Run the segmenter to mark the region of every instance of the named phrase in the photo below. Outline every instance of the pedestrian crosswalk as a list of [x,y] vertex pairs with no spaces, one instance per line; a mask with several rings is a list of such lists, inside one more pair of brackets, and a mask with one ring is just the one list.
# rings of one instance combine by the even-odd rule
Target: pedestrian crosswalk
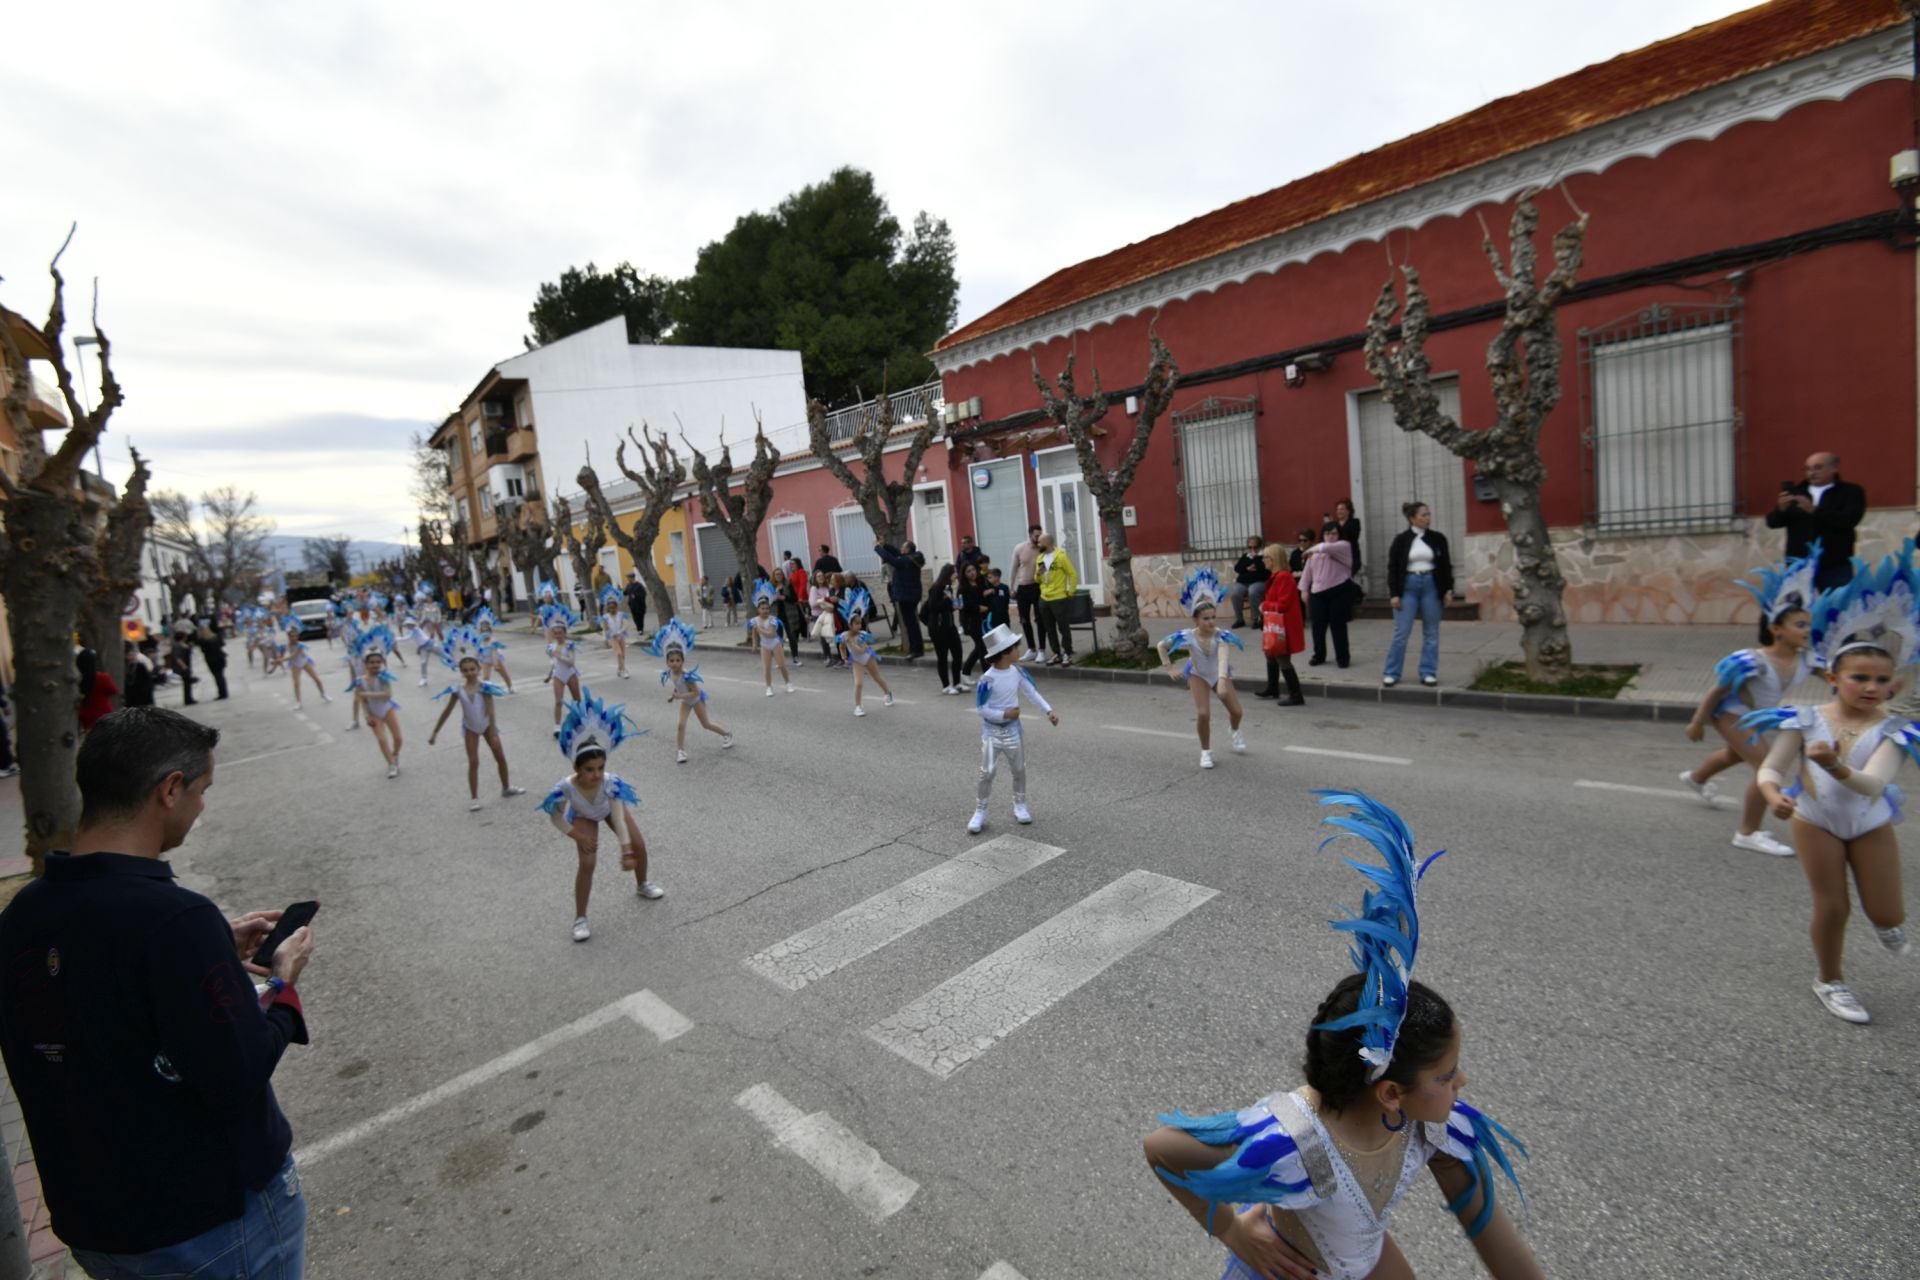
[[[865,1029],[865,1037],[941,1079],[946,1079],[1217,895],[1214,889],[1141,869],[1125,873]],[[938,866],[911,877],[746,958],[745,967],[788,991],[798,992],[875,953],[1066,853],[1064,849],[1008,834],[972,848]]]

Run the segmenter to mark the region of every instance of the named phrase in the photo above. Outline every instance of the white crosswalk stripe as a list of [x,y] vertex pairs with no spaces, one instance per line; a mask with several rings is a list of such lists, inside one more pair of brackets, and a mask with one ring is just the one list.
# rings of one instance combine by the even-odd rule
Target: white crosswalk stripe
[[874,1149],[824,1111],[806,1114],[767,1084],[757,1084],[738,1095],[734,1101],[770,1131],[776,1144],[800,1157],[850,1199],[868,1217],[877,1223],[897,1212],[918,1192],[919,1184],[887,1163]]
[[1217,894],[1217,890],[1137,869],[1106,886],[869,1028],[868,1037],[938,1077],[946,1078]]
[[747,959],[746,966],[786,989],[796,991],[862,958],[1063,853],[1064,849],[1007,835],[971,849],[942,864],[878,894]]

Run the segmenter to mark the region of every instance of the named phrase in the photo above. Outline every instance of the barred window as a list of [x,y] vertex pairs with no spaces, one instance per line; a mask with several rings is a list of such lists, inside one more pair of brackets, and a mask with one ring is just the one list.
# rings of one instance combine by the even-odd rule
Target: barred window
[[882,563],[874,550],[875,542],[872,530],[860,508],[855,506],[835,509],[832,513],[836,554],[846,572],[869,578],[881,570]]
[[1601,329],[1580,331],[1589,522],[1602,532],[1693,530],[1723,528],[1740,514],[1742,411],[1740,400],[1740,311],[1738,305],[1657,305]]
[[1236,399],[1211,398],[1172,416],[1182,474],[1178,490],[1184,510],[1187,554],[1197,556],[1237,556],[1249,536],[1261,532],[1259,474],[1256,431],[1257,399],[1251,397]]

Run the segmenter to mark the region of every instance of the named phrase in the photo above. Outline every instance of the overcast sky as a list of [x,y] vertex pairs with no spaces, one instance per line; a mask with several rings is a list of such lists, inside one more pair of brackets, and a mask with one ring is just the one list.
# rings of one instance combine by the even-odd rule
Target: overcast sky
[[1725,0],[1616,0],[1602,7],[1501,2],[1247,3],[856,4],[426,3],[112,3],[11,5],[0,50],[0,134],[9,144],[0,197],[0,301],[39,320],[47,308],[46,260],[74,219],[81,230],[64,263],[79,320],[94,276],[126,399],[105,446],[108,477],[124,476],[129,438],[154,462],[157,485],[193,492],[228,482],[256,491],[281,532],[393,539],[415,519],[407,493],[407,435],[441,420],[494,361],[517,352],[537,285],[588,259],[677,277],[740,216],[848,164],[869,169],[904,224],[921,208],[949,220],[957,246],[963,323],[1055,270],[1557,76],[1745,7]]

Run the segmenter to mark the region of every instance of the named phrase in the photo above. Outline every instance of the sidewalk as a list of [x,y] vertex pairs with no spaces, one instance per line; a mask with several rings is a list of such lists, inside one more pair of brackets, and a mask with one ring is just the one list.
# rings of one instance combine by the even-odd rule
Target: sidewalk
[[40,1183],[32,1151],[28,1142],[19,1103],[4,1075],[0,1073],[0,1131],[4,1136],[23,1224],[27,1232],[28,1248],[35,1280],[84,1280],[84,1271],[72,1262],[64,1246],[51,1232],[47,1211],[41,1198]]

